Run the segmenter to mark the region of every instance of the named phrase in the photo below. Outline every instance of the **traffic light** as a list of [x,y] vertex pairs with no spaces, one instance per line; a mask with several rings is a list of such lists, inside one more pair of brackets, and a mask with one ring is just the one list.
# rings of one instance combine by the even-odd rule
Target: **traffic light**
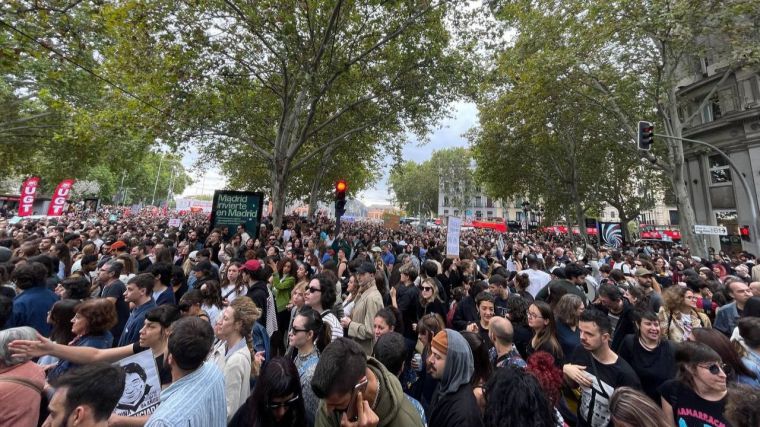
[[750,233],[749,226],[745,225],[740,227],[740,235],[743,241],[750,241]]
[[645,121],[639,121],[638,134],[638,138],[637,140],[639,149],[649,151],[653,143],[654,133],[654,126],[651,122]]
[[342,217],[345,213],[346,197],[347,184],[346,181],[341,179],[336,182],[335,191],[335,216],[338,218]]

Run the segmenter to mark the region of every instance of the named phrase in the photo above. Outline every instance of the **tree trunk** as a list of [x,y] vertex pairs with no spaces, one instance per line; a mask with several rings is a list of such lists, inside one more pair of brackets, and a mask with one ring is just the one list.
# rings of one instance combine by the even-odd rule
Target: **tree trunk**
[[623,215],[619,215],[619,217],[621,225],[621,230],[623,234],[624,241],[630,244],[633,242],[633,239],[628,226],[630,222],[633,218],[624,217]]
[[[665,143],[668,149],[669,159],[674,171],[669,177],[676,199],[679,216],[679,227],[682,238],[682,244],[689,248],[692,255],[708,258],[709,255],[702,239],[698,238],[694,231],[694,226],[696,222],[696,215],[690,198],[685,175],[685,164],[682,141],[674,139],[667,139]],[[682,124],[678,114],[678,104],[676,94],[677,89],[674,87],[669,90],[667,98],[668,103],[666,115],[670,125],[669,133],[678,138],[682,137]]]
[[694,233],[694,226],[696,223],[696,216],[691,203],[687,186],[684,180],[682,173],[674,173],[671,179],[671,184],[674,190],[679,216],[679,227],[682,239],[682,244],[689,248],[692,255],[700,256],[706,259],[709,255],[702,239]]
[[274,226],[281,226],[286,205],[287,183],[287,178],[289,171],[289,166],[287,161],[276,161],[275,166],[272,171],[272,187],[271,200],[273,208],[272,211],[272,220]]
[[320,187],[322,185],[322,181],[324,177],[328,162],[336,149],[336,145],[329,145],[323,152],[320,158],[319,167],[312,183],[309,198],[308,215],[311,219],[316,211],[317,205],[319,201]]
[[[573,149],[571,152],[572,179],[570,184],[570,188],[573,205],[575,212],[575,219],[579,228],[579,234],[582,239],[584,247],[588,240],[587,231],[585,225],[585,213],[579,193],[578,188],[578,184],[579,178],[575,155],[575,145],[572,145]],[[571,235],[572,235],[572,230],[568,230]]]

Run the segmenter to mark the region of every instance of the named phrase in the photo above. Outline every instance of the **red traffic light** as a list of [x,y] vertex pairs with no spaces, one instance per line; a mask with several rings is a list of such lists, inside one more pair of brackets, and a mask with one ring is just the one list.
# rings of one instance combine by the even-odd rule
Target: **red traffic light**
[[336,191],[341,192],[345,192],[347,189],[347,184],[345,180],[338,180],[336,184]]

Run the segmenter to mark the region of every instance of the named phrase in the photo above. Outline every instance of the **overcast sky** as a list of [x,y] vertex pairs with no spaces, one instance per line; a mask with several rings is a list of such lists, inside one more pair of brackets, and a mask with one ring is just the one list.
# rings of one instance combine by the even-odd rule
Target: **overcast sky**
[[[403,150],[403,159],[412,160],[419,163],[430,158],[433,151],[451,147],[467,147],[467,142],[463,135],[467,130],[477,125],[477,109],[475,105],[470,103],[454,103],[451,117],[441,122],[430,135],[428,143],[421,145],[410,135],[410,142],[406,144]],[[195,152],[191,151],[183,158],[183,163],[197,182],[185,189],[183,196],[202,194],[212,195],[215,189],[224,189],[227,181],[220,173],[219,168],[210,168],[203,176],[193,172],[192,165],[196,158]],[[381,179],[371,188],[359,194],[358,199],[366,205],[390,203],[387,182],[389,167],[386,166]],[[392,160],[390,157],[385,160],[388,165]]]

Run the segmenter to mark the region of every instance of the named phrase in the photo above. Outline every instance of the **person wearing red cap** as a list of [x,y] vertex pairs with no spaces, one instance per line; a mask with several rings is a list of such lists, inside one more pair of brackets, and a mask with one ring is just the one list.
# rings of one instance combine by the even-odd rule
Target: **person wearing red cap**
[[120,240],[115,241],[112,245],[111,243],[110,250],[113,255],[113,256],[117,256],[122,253],[127,253],[127,246],[125,242]]
[[245,262],[239,269],[242,279],[249,289],[247,295],[262,311],[262,315],[256,321],[266,328],[270,336],[276,325],[274,298],[267,286],[267,281],[272,271],[255,259],[252,259]]

